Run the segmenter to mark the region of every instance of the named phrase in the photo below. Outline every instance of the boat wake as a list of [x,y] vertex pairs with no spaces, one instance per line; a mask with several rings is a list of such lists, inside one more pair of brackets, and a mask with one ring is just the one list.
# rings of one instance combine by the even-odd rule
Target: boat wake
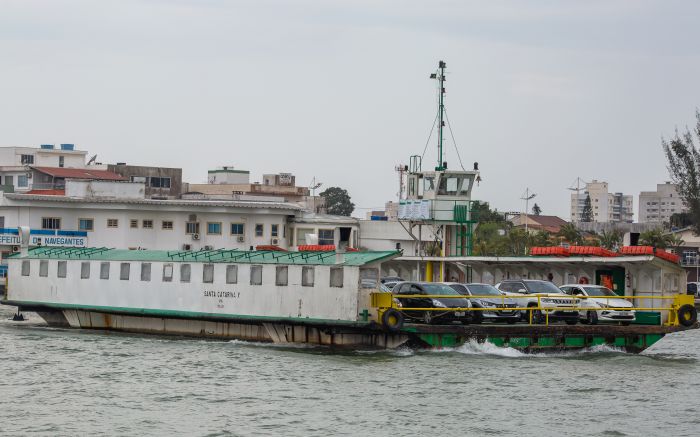
[[605,345],[594,346],[577,350],[559,351],[540,351],[526,352],[510,347],[497,346],[488,342],[480,343],[476,341],[470,341],[458,347],[432,350],[431,352],[442,353],[458,353],[466,355],[482,355],[509,358],[541,358],[564,357],[596,356],[616,354],[629,354],[621,349]]

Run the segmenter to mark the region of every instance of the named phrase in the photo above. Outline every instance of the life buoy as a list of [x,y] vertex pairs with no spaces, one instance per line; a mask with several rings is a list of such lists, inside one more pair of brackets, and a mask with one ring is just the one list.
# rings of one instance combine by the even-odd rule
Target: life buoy
[[385,311],[382,316],[382,323],[384,327],[390,331],[396,332],[402,328],[404,322],[404,318],[402,313],[396,309],[390,308]]
[[693,325],[697,322],[697,312],[696,308],[692,305],[687,304],[680,307],[677,312],[677,316],[680,324],[686,327],[689,327]]

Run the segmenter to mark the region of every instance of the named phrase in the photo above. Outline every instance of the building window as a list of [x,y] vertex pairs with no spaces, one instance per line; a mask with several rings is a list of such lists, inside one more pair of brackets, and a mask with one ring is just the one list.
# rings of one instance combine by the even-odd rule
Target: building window
[[121,263],[120,266],[120,280],[129,280],[130,272],[130,263]]
[[65,157],[63,156],[59,156],[59,162],[58,166],[61,168],[64,167],[65,163]]
[[28,177],[25,175],[18,175],[17,182],[18,187],[28,187]]
[[244,224],[242,223],[232,223],[231,226],[231,235],[241,235],[241,237],[244,233]]
[[255,227],[255,236],[258,237],[263,237],[264,233],[264,225],[262,224],[256,224]]
[[14,185],[13,178],[12,174],[7,176],[5,176],[5,185],[12,186]]
[[227,265],[226,270],[226,283],[229,284],[236,284],[237,282],[237,265]]
[[261,285],[262,283],[262,270],[263,266],[261,265],[251,265],[250,268],[250,285]]
[[34,164],[34,157],[33,155],[23,154],[21,156],[21,164],[24,165],[30,165]]
[[89,279],[90,275],[90,262],[82,262],[81,265],[81,279]]
[[308,244],[307,240],[307,236],[313,234],[314,234],[314,229],[306,228],[298,228],[296,231],[297,236],[296,243],[298,245],[304,245]]
[[39,276],[42,277],[48,277],[48,269],[49,265],[48,260],[40,260],[39,271]]
[[173,264],[171,263],[167,263],[163,265],[163,282],[172,282],[173,274]]
[[330,267],[330,287],[334,287],[341,288],[343,287],[344,277],[343,279],[344,269],[341,267]]
[[84,231],[93,231],[94,229],[94,220],[92,219],[84,218],[80,218],[79,221],[78,225],[78,229]]
[[61,229],[61,220],[60,218],[52,217],[44,217],[46,218],[42,218],[42,229],[52,230],[56,230]]
[[186,234],[199,234],[199,222],[186,222]]
[[136,219],[131,219],[130,222],[130,228],[138,228],[138,220]]
[[220,235],[221,235],[221,223],[219,222],[208,222],[207,225],[207,234]]
[[109,279],[110,273],[110,263],[108,262],[102,262],[100,265],[100,279],[105,279],[105,280]]
[[173,228],[173,221],[162,221],[162,229],[165,230],[172,230]]
[[5,218],[4,216],[0,216],[0,228],[5,228]]
[[24,260],[22,261],[21,270],[21,275],[24,276],[29,276],[30,274],[30,261],[28,260]]
[[277,266],[276,269],[276,285],[279,286],[287,286],[288,284],[288,266]]
[[151,263],[142,263],[141,266],[141,281],[150,281],[151,279]]
[[333,245],[334,243],[334,230],[330,229],[319,229],[318,232],[318,244],[321,245]]
[[203,267],[203,283],[213,283],[214,281],[214,264],[204,264]]
[[378,269],[374,268],[360,268],[360,284],[361,288],[377,288],[379,279],[379,273]]
[[60,278],[66,278],[67,276],[67,262],[65,261],[58,261],[57,266],[57,277]]
[[302,286],[309,287],[313,287],[314,285],[314,275],[315,271],[314,267],[309,266],[306,266],[302,267]]
[[107,219],[107,227],[110,228],[118,228],[118,219]]
[[180,269],[180,282],[187,283],[191,282],[190,281],[191,273],[191,265],[189,264],[181,264]]
[[153,220],[143,220],[142,223],[142,228],[147,229],[153,229]]
[[164,188],[169,189],[171,186],[171,178],[169,177],[150,177],[149,180],[149,186],[153,188]]
[[271,237],[278,237],[279,233],[279,225],[277,224],[272,224],[271,227]]

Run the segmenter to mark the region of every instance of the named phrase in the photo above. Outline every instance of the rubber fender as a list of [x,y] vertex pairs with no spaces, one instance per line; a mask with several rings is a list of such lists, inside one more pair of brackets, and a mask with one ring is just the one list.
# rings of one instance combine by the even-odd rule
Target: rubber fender
[[382,323],[385,328],[390,331],[394,332],[400,330],[403,326],[404,321],[404,317],[402,313],[396,309],[390,308],[385,311],[382,316]]
[[682,306],[678,309],[677,316],[680,324],[686,327],[689,327],[693,325],[697,322],[697,312],[696,308],[692,305],[687,304]]

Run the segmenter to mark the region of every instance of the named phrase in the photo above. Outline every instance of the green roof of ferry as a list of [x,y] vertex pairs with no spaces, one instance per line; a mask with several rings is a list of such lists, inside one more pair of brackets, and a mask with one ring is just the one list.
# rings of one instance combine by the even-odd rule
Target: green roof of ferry
[[[336,265],[336,252],[310,252],[259,251],[229,250],[171,251],[161,250],[135,250],[100,248],[37,247],[29,249],[28,256],[22,257],[18,252],[11,256],[21,258],[102,261],[202,262],[209,263],[231,263],[276,264],[325,265]],[[401,255],[401,251],[373,251],[347,252],[343,254],[343,265],[360,266],[392,258]]]

